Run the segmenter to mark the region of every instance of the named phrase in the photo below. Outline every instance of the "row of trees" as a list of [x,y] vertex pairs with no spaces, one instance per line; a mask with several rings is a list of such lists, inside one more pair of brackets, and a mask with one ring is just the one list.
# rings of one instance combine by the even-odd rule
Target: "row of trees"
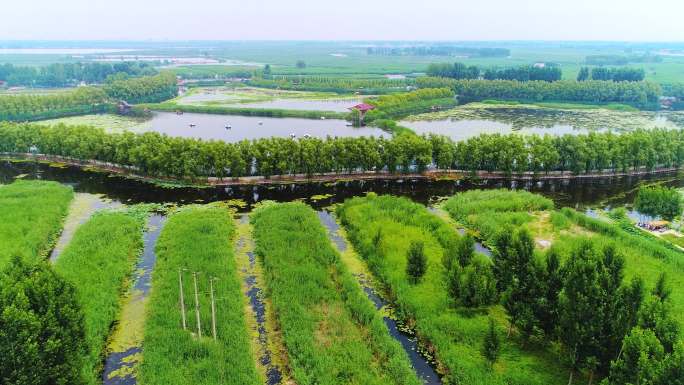
[[131,62],[109,63],[89,62],[87,63],[54,63],[44,67],[22,66],[15,66],[9,63],[0,66],[0,80],[6,81],[9,86],[65,87],[75,85],[81,82],[91,84],[104,82],[113,75],[136,76],[152,76],[158,72],[152,64],[144,62]]
[[415,82],[411,79],[359,79],[318,76],[292,76],[279,75],[275,76],[270,76],[268,79],[255,77],[246,82],[250,85],[266,88],[307,91],[334,92],[341,93],[358,92],[362,94],[381,94],[403,90]]
[[467,66],[462,63],[457,62],[452,64],[446,63],[434,63],[429,65],[427,71],[427,76],[440,77],[444,77],[454,79],[478,79],[483,78],[487,80],[515,80],[523,82],[530,81],[545,81],[549,82],[561,80],[562,72],[558,65],[550,64],[546,64],[542,66],[524,65],[518,67],[502,68],[490,68],[482,69],[476,65]]
[[592,68],[586,67],[582,67],[579,72],[577,77],[577,81],[598,80],[609,80],[617,82],[628,81],[635,82],[644,80],[645,76],[645,71],[641,68],[618,68],[598,67]]
[[11,121],[23,121],[53,118],[61,116],[84,114],[103,111],[107,100],[107,96],[103,89],[92,87],[80,87],[73,90],[59,93],[4,95],[0,96],[0,120]]
[[682,197],[677,189],[660,186],[649,186],[645,187],[641,187],[634,202],[634,206],[637,211],[650,216],[659,216],[665,219],[670,220],[679,216],[682,212]]
[[684,164],[684,132],[679,130],[640,130],[619,135],[608,133],[592,133],[587,135],[537,136],[485,134],[460,142],[455,142],[446,137],[437,135],[422,136],[403,134],[390,138],[361,137],[357,138],[301,138],[295,139],[276,137],[230,143],[168,136],[153,132],[138,134],[130,132],[110,134],[101,129],[85,126],[71,126],[59,125],[48,127],[38,125],[5,123],[0,125],[0,152],[15,153],[28,153],[31,146],[36,145],[40,153],[63,156],[81,160],[96,160],[133,168],[139,173],[147,175],[192,179],[200,177],[239,177],[249,175],[269,176],[274,175],[367,172],[375,171],[400,172],[422,172],[428,169],[502,172],[509,175],[525,172],[569,171],[578,174],[608,170],[617,171],[645,168],[650,170],[660,167],[677,167]]
[[588,81],[581,82],[564,80],[554,82],[536,81],[523,82],[506,80],[460,80],[436,77],[423,77],[416,79],[416,84],[421,88],[438,88],[449,87],[459,96],[459,100],[466,102],[490,99],[505,99],[529,101],[559,101],[593,103],[623,103],[643,107],[651,106],[657,102],[662,94],[662,88],[657,84],[646,81],[640,82]]
[[79,115],[104,111],[111,107],[111,103],[120,100],[125,100],[133,103],[162,101],[175,97],[177,93],[176,79],[174,75],[166,73],[153,76],[115,80],[102,87],[80,87],[67,91],[57,93],[37,94],[14,94],[0,96],[0,120],[13,121],[25,121],[46,119],[72,115]]

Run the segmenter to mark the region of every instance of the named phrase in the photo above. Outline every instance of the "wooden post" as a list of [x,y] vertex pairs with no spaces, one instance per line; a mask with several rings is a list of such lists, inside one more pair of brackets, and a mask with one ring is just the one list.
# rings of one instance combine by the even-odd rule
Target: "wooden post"
[[215,278],[211,278],[210,281],[210,290],[211,304],[212,326],[212,330],[214,341],[218,340],[217,339],[216,326],[216,319],[215,304],[213,286],[213,282]]
[[183,291],[182,274],[181,269],[179,269],[178,272],[179,278],[180,300],[180,305],[182,318],[182,322],[183,330],[187,330],[186,317],[185,311],[184,296]]
[[197,329],[198,337],[200,338],[202,337],[201,332],[201,323],[200,318],[199,301],[198,297],[197,278],[197,272],[193,272],[194,287],[195,303],[195,308],[197,325]]

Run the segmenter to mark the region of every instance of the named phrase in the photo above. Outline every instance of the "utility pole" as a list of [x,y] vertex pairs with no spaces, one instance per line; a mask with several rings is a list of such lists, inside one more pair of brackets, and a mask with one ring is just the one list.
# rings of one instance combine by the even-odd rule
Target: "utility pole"
[[186,318],[185,309],[184,298],[183,289],[182,274],[181,269],[178,269],[179,284],[180,294],[180,305],[181,309],[182,321],[183,330],[187,330]]
[[194,287],[195,303],[195,308],[197,325],[197,329],[198,337],[200,338],[202,337],[201,330],[200,316],[199,305],[198,293],[197,284],[197,272],[193,272]]
[[211,277],[210,282],[210,290],[211,304],[212,326],[212,330],[214,341],[218,340],[217,339],[216,326],[216,319],[215,302],[214,297],[213,282],[216,278]]

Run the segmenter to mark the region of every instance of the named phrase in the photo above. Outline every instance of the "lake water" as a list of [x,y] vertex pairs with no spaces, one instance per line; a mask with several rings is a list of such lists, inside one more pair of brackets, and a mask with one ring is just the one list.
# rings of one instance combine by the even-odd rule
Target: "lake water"
[[527,127],[514,130],[512,124],[508,123],[490,120],[466,120],[447,119],[443,120],[419,121],[402,121],[398,124],[410,128],[419,135],[432,133],[447,136],[455,140],[463,140],[483,134],[508,134],[514,132],[520,133],[525,135],[534,134],[542,135],[547,134],[557,135],[572,134],[583,134],[592,131],[602,131],[575,128],[571,125],[557,124],[550,127]]
[[354,99],[323,99],[319,100],[297,99],[292,98],[288,99],[276,99],[268,101],[249,103],[244,103],[236,104],[235,107],[256,108],[261,108],[295,110],[324,111],[343,112],[348,112],[349,108],[362,102],[362,98]]
[[[207,105],[222,104],[231,107],[240,108],[302,110],[317,111],[348,112],[350,107],[363,102],[363,97],[351,97],[312,98],[301,97],[301,92],[263,90],[261,89],[254,91],[250,88],[245,88],[234,90],[218,88],[209,88],[198,92],[192,93],[181,98],[177,103],[185,105]],[[287,97],[278,97],[279,93]],[[269,100],[259,100],[265,98]]]
[[[321,120],[317,119],[252,117],[248,116],[185,113],[181,115],[171,112],[155,112],[151,120],[130,129],[137,132],[146,131],[153,131],[179,137],[193,137],[207,140],[211,139],[232,142],[270,137],[290,137],[292,133],[297,137],[303,137],[308,134],[312,137],[324,138],[328,136],[334,137],[389,136],[385,132],[377,128],[369,127],[351,127],[347,121],[336,119]],[[230,125],[231,129],[226,129],[226,125]]]
[[408,119],[399,123],[420,134],[435,133],[451,137],[456,140],[463,140],[481,134],[505,134],[516,132],[526,135],[532,134],[545,135],[585,134],[589,132],[612,131],[618,132],[631,131],[639,128],[650,129],[657,127],[672,129],[683,128],[683,120],[677,113],[640,111],[613,111],[601,109],[579,110],[565,110],[527,106],[491,106],[483,104],[473,103],[449,110],[419,115],[413,119]]

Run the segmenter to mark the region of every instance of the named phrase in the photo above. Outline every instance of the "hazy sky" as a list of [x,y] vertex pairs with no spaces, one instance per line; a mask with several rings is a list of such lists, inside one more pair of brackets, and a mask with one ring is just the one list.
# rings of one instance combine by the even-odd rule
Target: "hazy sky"
[[684,41],[684,0],[382,0],[241,0],[0,0],[0,40],[44,39],[213,40],[426,40],[597,40]]

